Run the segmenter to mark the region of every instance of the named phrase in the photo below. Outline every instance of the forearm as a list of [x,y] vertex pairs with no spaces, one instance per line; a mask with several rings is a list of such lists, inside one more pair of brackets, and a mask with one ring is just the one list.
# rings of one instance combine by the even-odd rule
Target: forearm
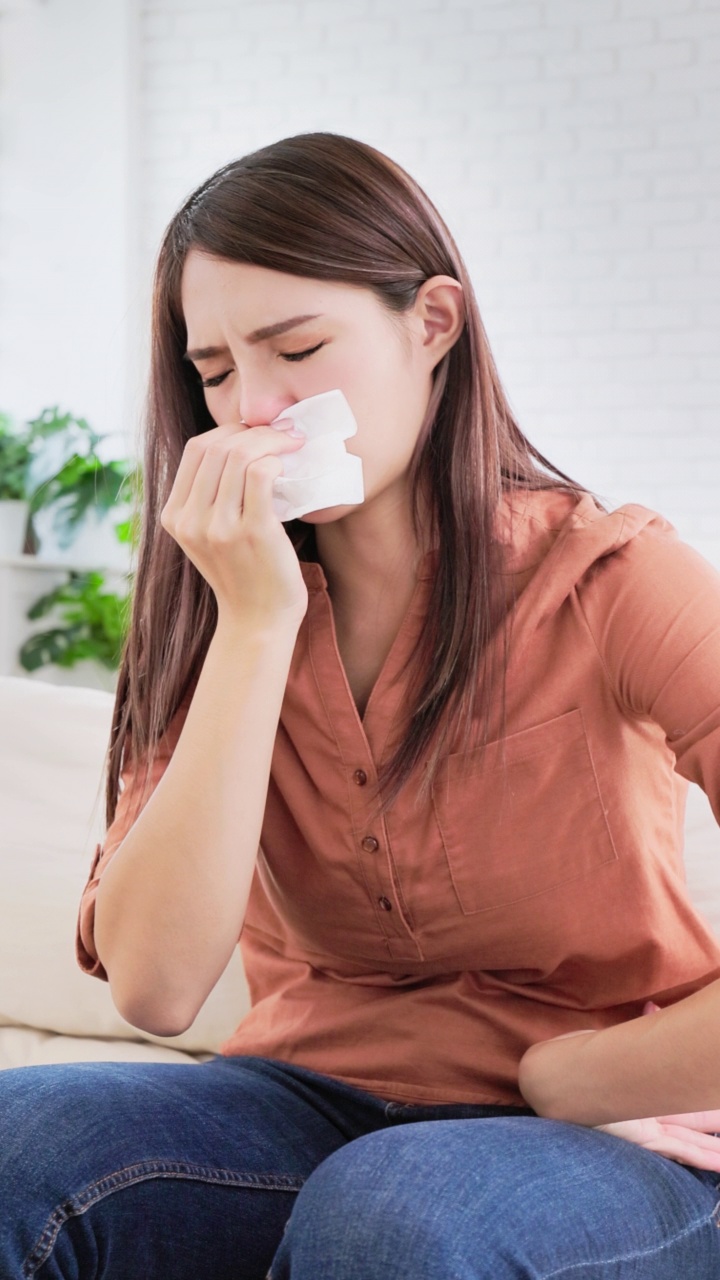
[[716,980],[698,992],[653,1014],[595,1032],[533,1044],[520,1062],[519,1090],[539,1115],[591,1126],[644,1117],[686,1113],[720,1108],[720,980]]
[[294,644],[294,634],[257,633],[245,627],[219,625],[211,642],[177,745],[162,778],[101,876],[96,901],[95,938],[98,954],[107,972],[116,1005],[131,1023],[159,1034],[176,1034],[191,1022],[227,964],[242,928],[257,854],[277,725]]

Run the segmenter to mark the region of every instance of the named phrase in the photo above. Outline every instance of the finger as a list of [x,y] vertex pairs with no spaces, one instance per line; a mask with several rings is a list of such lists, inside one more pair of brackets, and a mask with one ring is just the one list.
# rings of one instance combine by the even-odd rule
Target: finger
[[[200,468],[210,448],[217,449],[222,441],[249,430],[232,424],[225,424],[193,437],[186,442],[173,482],[171,491],[166,507],[169,514],[177,514],[186,504],[192,491]],[[215,475],[215,490],[217,486],[217,476],[223,467],[216,464],[214,468],[206,466],[205,474],[207,478],[206,491],[212,486],[212,476]]]
[[280,457],[266,455],[250,463],[246,469],[242,511],[243,521],[253,524],[264,524],[270,516],[277,521],[272,506],[272,489],[275,478],[283,474],[283,463]]
[[239,515],[242,497],[243,475],[247,461],[246,448],[240,438],[228,437],[224,439],[217,438],[207,444],[193,479],[191,489],[184,502],[184,507],[189,510],[205,513],[215,504],[223,477],[230,464],[230,471],[225,483],[233,485],[237,497],[236,504]]
[[710,1133],[701,1132],[678,1125],[666,1125],[662,1124],[661,1129],[663,1134],[667,1134],[673,1137],[705,1149],[720,1151],[720,1140],[714,1132]]
[[[274,455],[296,449],[301,442],[274,428],[231,428],[227,434],[209,433],[210,439],[203,440],[203,456],[195,474],[191,490],[184,504],[204,512],[216,504],[221,493],[224,510],[213,514],[225,519],[236,519],[243,505],[244,471],[249,463],[264,455]],[[224,476],[231,458],[232,464],[226,476]]]
[[713,1110],[681,1114],[669,1115],[657,1117],[658,1122],[662,1124],[677,1125],[690,1129],[704,1131],[710,1134],[720,1129],[720,1110]]
[[[220,478],[215,503],[218,519],[226,522],[235,520],[246,504],[247,467],[264,457],[279,459],[279,454],[295,452],[305,444],[305,434],[298,438],[283,431],[255,426],[250,430],[250,438],[229,445],[228,461]],[[282,461],[273,469],[273,476],[282,475]],[[236,464],[236,454],[242,460]],[[252,494],[250,500],[252,506]]]
[[720,1150],[713,1152],[697,1148],[691,1144],[667,1137],[644,1145],[646,1150],[650,1150],[657,1154],[663,1155],[680,1163],[720,1173]]
[[616,1122],[593,1127],[598,1130],[634,1143],[638,1145],[646,1145],[657,1137],[659,1132],[658,1122],[652,1117],[638,1120]]

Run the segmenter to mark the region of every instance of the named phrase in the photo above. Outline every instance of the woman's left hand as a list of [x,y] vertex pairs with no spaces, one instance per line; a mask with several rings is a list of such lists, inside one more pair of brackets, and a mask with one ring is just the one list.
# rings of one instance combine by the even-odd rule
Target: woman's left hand
[[626,1140],[680,1163],[720,1173],[720,1140],[715,1133],[720,1130],[720,1110],[701,1112],[625,1121],[593,1127],[598,1130]]
[[[612,1134],[681,1163],[720,1173],[720,1141],[715,1132],[720,1129],[720,1109],[699,1112],[619,1122],[594,1127],[600,1131]],[[649,1000],[643,1008],[643,1015],[652,1014],[661,1008]]]
[[[683,1164],[720,1173],[720,1109],[629,1120],[593,1126],[597,1130],[618,1137]],[[648,1000],[643,1009],[643,1015],[649,1015],[658,1011],[661,1007]],[[580,1031],[553,1038],[557,1041],[583,1035],[594,1035],[594,1031]]]

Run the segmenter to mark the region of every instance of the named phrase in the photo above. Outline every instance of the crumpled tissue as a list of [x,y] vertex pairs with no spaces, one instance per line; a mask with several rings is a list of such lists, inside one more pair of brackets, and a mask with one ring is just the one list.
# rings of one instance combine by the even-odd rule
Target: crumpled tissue
[[357,433],[357,423],[346,397],[338,388],[302,400],[288,407],[276,418],[291,418],[306,434],[306,441],[297,452],[282,455],[284,472],[273,483],[273,510],[282,522],[297,518],[308,512],[345,504],[360,504],[365,500],[361,459],[347,451],[344,441]]

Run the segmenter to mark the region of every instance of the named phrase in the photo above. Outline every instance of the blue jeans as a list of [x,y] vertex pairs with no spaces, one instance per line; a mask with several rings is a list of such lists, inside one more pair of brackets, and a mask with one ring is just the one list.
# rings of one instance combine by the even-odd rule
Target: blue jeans
[[574,1124],[543,1119],[528,1109],[464,1105],[408,1105],[391,1102],[313,1071],[260,1057],[240,1056],[197,1065],[101,1063],[25,1067],[0,1072],[0,1280],[267,1280],[557,1280],[720,1280],[719,1175],[684,1166],[618,1138]]

